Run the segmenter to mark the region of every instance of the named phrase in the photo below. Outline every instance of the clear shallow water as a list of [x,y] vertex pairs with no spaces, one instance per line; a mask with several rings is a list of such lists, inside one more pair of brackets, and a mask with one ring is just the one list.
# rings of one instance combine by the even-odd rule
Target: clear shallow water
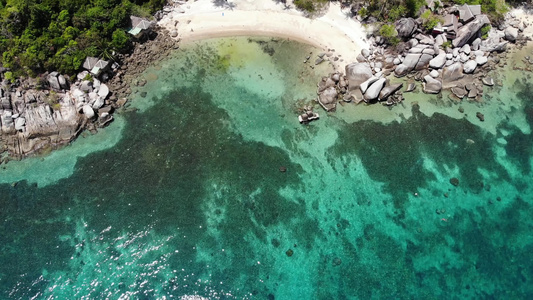
[[[322,119],[307,126],[298,125],[295,110],[303,101],[312,99],[318,77],[326,71],[326,66],[315,72],[302,63],[312,48],[282,40],[236,38],[215,40],[190,45],[145,75],[150,82],[137,92],[148,94],[133,101],[137,111],[122,114],[126,123],[110,133],[109,148],[92,145],[78,159],[73,170],[42,183],[30,178],[12,186],[13,180],[1,173],[6,184],[0,185],[0,250],[0,298],[23,299],[160,299],[196,295],[217,299],[350,299],[389,298],[400,299],[531,298],[533,293],[532,277],[531,164],[532,140],[528,128],[533,121],[530,87],[521,78],[502,94],[496,94],[503,104],[493,101],[472,108],[496,112],[489,126],[466,117],[436,113],[431,100],[417,99],[419,106],[408,101],[403,111],[371,108],[373,121],[364,116],[366,107],[340,107],[338,113],[329,115],[319,110]],[[34,178],[49,177],[52,172],[25,167]],[[452,176],[460,179],[457,188],[449,183]],[[281,165],[288,169],[285,173],[278,172]],[[74,164],[64,159],[64,166]]]

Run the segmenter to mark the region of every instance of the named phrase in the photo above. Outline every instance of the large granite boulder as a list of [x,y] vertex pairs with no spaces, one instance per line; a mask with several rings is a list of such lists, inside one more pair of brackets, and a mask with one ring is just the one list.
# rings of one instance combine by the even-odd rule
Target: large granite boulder
[[101,84],[100,88],[99,89],[98,94],[101,98],[105,99],[108,95],[109,93],[109,89],[107,85],[105,84]]
[[432,94],[439,94],[442,89],[442,82],[439,80],[434,78],[427,74],[424,78],[425,83],[424,84],[423,90],[425,93]]
[[18,130],[22,131],[24,129],[26,120],[22,117],[19,117],[15,119],[15,129]]
[[364,94],[364,97],[366,101],[372,101],[377,99],[386,82],[386,78],[380,78],[369,86]]
[[399,36],[403,38],[408,38],[412,36],[416,29],[417,28],[415,20],[411,18],[403,18],[397,21],[396,20],[395,26]]
[[514,42],[516,41],[518,37],[518,33],[519,33],[517,28],[510,26],[506,28],[504,32],[505,36],[504,37],[507,41]]
[[482,79],[482,83],[485,85],[490,86],[494,86],[495,83],[493,78],[489,77],[485,77]]
[[408,74],[410,70],[409,70],[408,66],[407,66],[402,63],[402,64],[397,65],[394,72],[396,77],[402,77]]
[[370,85],[371,85],[379,79],[378,77],[374,76],[364,82],[360,84],[360,89],[363,94],[364,94]]
[[472,50],[477,51],[475,50],[479,50],[482,40],[479,37],[475,39],[472,43]]
[[95,113],[93,109],[90,105],[87,104],[82,107],[82,109],[83,113],[87,119],[92,119],[95,115]]
[[466,44],[462,46],[459,51],[465,53],[466,55],[470,55],[471,51],[471,48],[469,44]]
[[4,110],[0,116],[0,120],[2,132],[7,134],[12,133],[16,130],[15,129],[14,123],[12,117],[12,111],[8,110]]
[[473,73],[477,66],[478,65],[476,61],[474,60],[468,60],[463,66],[463,71],[465,74],[469,74]]
[[319,95],[318,99],[321,106],[327,111],[331,111],[335,109],[336,108],[337,96],[338,94],[335,87],[331,86],[333,87],[329,87],[319,94]]
[[8,141],[6,144],[10,152],[21,156],[25,156],[39,150],[48,145],[58,145],[68,143],[77,136],[81,123],[81,119],[70,96],[66,95],[60,97],[58,101],[60,105],[58,109],[53,109],[47,104],[33,105],[27,106],[24,114],[24,118],[20,117],[16,119],[17,126],[22,132],[17,135],[11,135],[7,137]]
[[399,84],[395,84],[384,87],[381,91],[379,95],[379,101],[384,100],[397,91],[403,87],[403,83],[397,83]]
[[61,89],[66,90],[69,88],[69,85],[66,79],[63,75],[59,75],[57,78],[59,84],[61,88]]
[[446,67],[443,69],[442,78],[443,83],[449,83],[463,78],[464,77],[463,70],[463,66],[461,63],[457,62],[451,65]]
[[365,48],[361,50],[361,54],[366,60],[370,55],[371,54],[370,51],[368,49]]
[[335,85],[335,81],[329,77],[323,77],[321,81],[318,84],[318,93],[320,93],[327,89],[327,88],[334,87]]
[[360,84],[364,82],[373,76],[372,70],[368,63],[353,63],[346,65],[345,69],[346,73],[346,77],[348,82],[348,91],[352,91],[359,88]]
[[87,93],[92,92],[93,88],[93,83],[91,81],[85,80],[81,82],[80,87],[80,88],[82,91]]
[[433,55],[427,54],[422,54],[419,59],[417,63],[416,62],[415,70],[419,71],[425,69],[426,69],[429,64],[429,63],[433,57]]
[[[483,48],[484,51],[491,52],[496,52],[501,53],[505,51],[506,51],[508,42],[504,41],[496,44],[489,44]],[[480,48],[481,50],[481,47]]]
[[56,90],[60,90],[61,88],[61,86],[58,80],[57,75],[58,77],[58,72],[53,72],[49,74],[47,79],[49,84],[52,89]]
[[485,56],[477,56],[475,59],[476,63],[480,66],[481,66],[487,63],[488,62],[488,58]]
[[98,96],[92,104],[92,108],[95,110],[96,110],[100,109],[103,106],[105,102],[104,98],[99,97]]
[[12,105],[10,100],[9,97],[4,97],[0,98],[0,110],[3,109],[12,109]]
[[458,29],[456,37],[452,42],[454,47],[461,47],[469,42],[472,38],[476,36],[480,29],[485,25],[490,24],[490,21],[486,15],[482,14],[478,15],[470,22]]
[[468,94],[468,91],[462,86],[451,87],[451,91],[457,98],[462,99]]
[[[395,72],[395,76],[400,77],[404,76],[408,73],[416,68],[420,65],[423,65],[430,62],[429,61],[431,56],[426,54],[416,53],[408,53],[405,57],[402,63],[396,67]],[[423,60],[422,63],[419,61]],[[424,57],[423,59],[421,58]]]

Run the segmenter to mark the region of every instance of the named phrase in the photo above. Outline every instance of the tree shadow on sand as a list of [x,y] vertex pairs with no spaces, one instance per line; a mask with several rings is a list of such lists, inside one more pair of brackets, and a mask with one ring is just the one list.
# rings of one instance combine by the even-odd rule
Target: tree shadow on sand
[[212,3],[217,7],[221,7],[227,9],[233,10],[236,6],[235,4],[226,0],[213,0]]

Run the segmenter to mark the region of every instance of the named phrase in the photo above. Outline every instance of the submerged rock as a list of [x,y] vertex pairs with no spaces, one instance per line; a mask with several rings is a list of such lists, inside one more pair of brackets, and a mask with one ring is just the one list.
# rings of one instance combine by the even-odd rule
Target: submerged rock
[[466,91],[464,87],[458,87],[460,86],[451,88],[451,92],[457,97],[461,99],[462,99],[466,96],[468,92]]
[[490,77],[485,77],[482,79],[482,83],[488,86],[493,86],[494,84],[494,79]]
[[416,84],[414,83],[409,83],[405,91],[406,92],[411,92],[415,90],[416,86]]
[[455,186],[458,186],[459,184],[459,179],[455,177],[454,177],[450,179],[450,183]]

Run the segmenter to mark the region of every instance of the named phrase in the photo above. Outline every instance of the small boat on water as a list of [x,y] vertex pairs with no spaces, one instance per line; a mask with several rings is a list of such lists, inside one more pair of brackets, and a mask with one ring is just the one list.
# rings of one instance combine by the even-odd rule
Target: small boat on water
[[298,116],[299,122],[303,124],[306,123],[304,124],[311,122],[311,121],[319,119],[319,114],[314,112],[310,110],[307,110],[302,114]]

